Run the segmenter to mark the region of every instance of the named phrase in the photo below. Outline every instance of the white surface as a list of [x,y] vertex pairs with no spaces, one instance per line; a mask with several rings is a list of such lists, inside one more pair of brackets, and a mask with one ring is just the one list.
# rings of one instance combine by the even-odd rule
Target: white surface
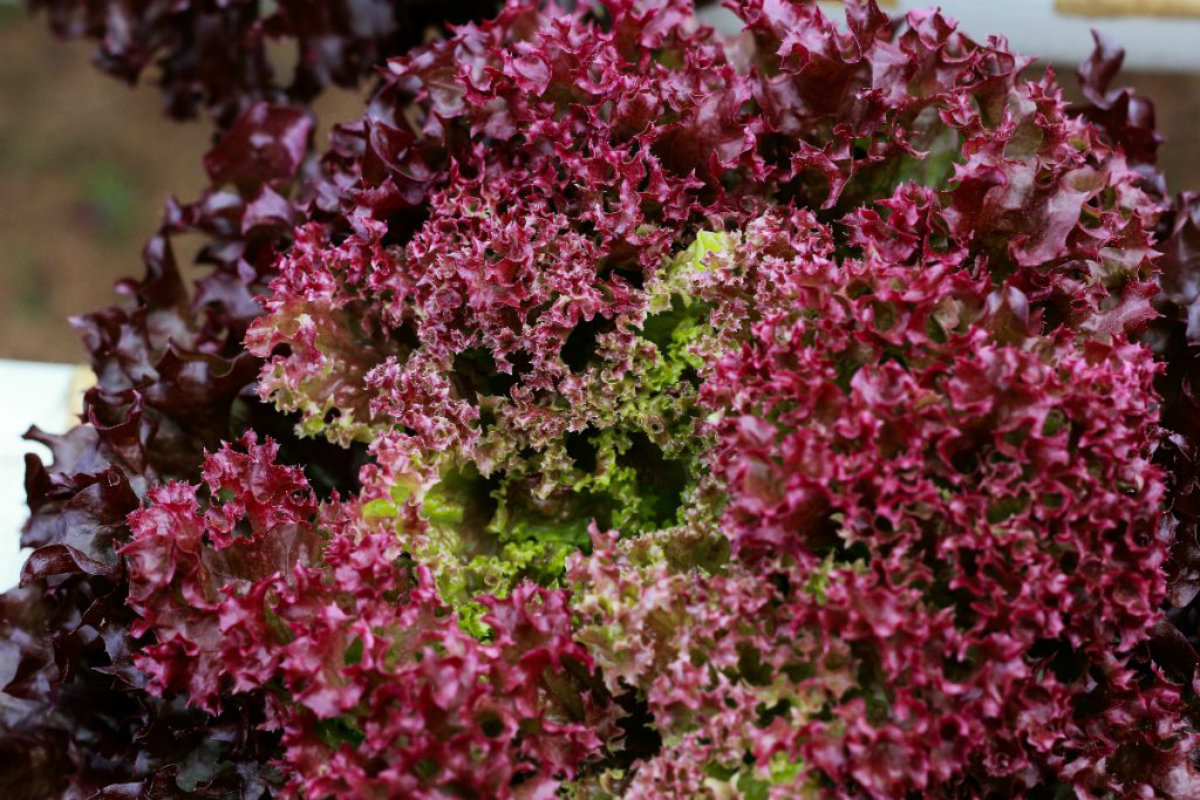
[[27,516],[24,492],[24,455],[28,452],[36,452],[48,461],[48,450],[40,444],[25,441],[21,437],[32,424],[52,433],[62,433],[71,424],[68,408],[72,377],[75,367],[68,365],[0,360],[0,592],[17,585],[26,553],[19,549],[19,531]]
[[[979,40],[993,34],[1006,36],[1014,52],[1072,66],[1088,56],[1093,49],[1092,28],[1100,29],[1126,49],[1125,68],[1136,69],[1200,72],[1200,19],[1180,19],[1117,17],[1093,18],[1061,15],[1055,11],[1054,0],[919,0],[900,0],[898,5],[884,9],[893,16],[915,8],[940,7],[947,15],[960,21],[960,30]],[[718,29],[735,32],[738,27],[731,13],[723,9],[706,9],[700,14]],[[841,13],[835,4],[827,4],[830,14]]]

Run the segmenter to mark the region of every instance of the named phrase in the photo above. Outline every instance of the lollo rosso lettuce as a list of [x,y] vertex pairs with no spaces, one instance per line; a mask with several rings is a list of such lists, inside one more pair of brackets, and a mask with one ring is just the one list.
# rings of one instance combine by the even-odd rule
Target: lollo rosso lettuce
[[[322,158],[311,155],[312,116],[298,107],[248,102],[204,160],[213,186],[196,204],[172,206],[146,252],[147,278],[123,285],[131,303],[77,321],[101,383],[88,395],[88,423],[49,442],[54,465],[30,457],[27,544],[36,547],[21,588],[5,596],[2,751],[14,791],[28,797],[1188,797],[1200,794],[1195,768],[1196,557],[1190,372],[1196,201],[1166,201],[1149,104],[1111,85],[1121,54],[1102,38],[1080,74],[1086,103],[1069,108],[1051,71],[1034,71],[999,38],[976,43],[935,11],[890,20],[873,2],[848,4],[844,26],[799,0],[731,1],[745,29],[735,40],[700,25],[685,0],[614,0],[578,8],[515,0],[493,18],[388,60],[362,119],[334,127]],[[188,293],[169,246],[182,233],[203,233],[208,274]]]
[[[427,0],[280,0],[268,3],[257,0],[23,0],[31,11],[45,12],[51,29],[60,37],[93,39],[99,43],[92,60],[104,73],[133,84],[148,67],[155,66],[166,115],[185,119],[203,112],[222,128],[232,123],[239,113],[256,101],[305,104],[330,85],[353,89],[385,59],[418,44],[434,31],[493,13],[498,4],[492,0],[456,0],[452,4]],[[292,63],[290,75],[276,75],[281,64]]]

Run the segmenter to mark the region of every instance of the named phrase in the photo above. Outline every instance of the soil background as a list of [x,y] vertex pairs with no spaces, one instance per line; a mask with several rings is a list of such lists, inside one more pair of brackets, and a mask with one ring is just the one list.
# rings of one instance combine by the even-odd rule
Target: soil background
[[[205,121],[173,122],[161,116],[158,90],[148,83],[134,89],[97,72],[91,65],[92,42],[61,43],[51,37],[44,19],[30,17],[18,7],[0,4],[0,357],[78,363],[83,354],[67,318],[111,304],[113,283],[124,276],[141,275],[140,248],[155,228],[165,199],[172,194],[183,200],[193,199],[205,184],[200,155],[212,144]],[[1124,73],[1119,81],[1155,99],[1161,128],[1168,138],[1161,155],[1171,190],[1200,189],[1200,75]],[[320,143],[330,122],[351,119],[361,114],[362,100],[353,93],[336,91],[323,96],[318,107]],[[1074,65],[1058,65],[1057,71],[1070,95],[1075,95]],[[188,242],[177,242],[177,255],[184,264],[189,258]]]

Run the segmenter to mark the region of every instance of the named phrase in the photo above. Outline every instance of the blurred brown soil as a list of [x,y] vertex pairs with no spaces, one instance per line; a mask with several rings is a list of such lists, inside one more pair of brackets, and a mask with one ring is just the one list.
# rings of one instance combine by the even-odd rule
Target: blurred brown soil
[[[142,275],[140,250],[157,225],[165,200],[172,194],[184,201],[194,199],[206,183],[200,158],[211,144],[210,126],[204,121],[175,122],[162,117],[158,89],[147,80],[134,89],[96,71],[89,62],[95,46],[89,42],[64,43],[51,37],[44,18],[32,18],[16,6],[0,5],[0,357],[80,363],[84,355],[67,317],[101,308],[114,300],[113,283],[122,277]],[[362,100],[351,93],[335,91],[321,99],[318,113],[323,122],[351,119],[361,114]],[[186,263],[197,242],[177,242],[181,263]]]
[[65,318],[106,305],[116,278],[141,273],[139,254],[141,243],[156,224],[164,199],[173,191],[183,198],[195,194],[204,184],[198,155],[208,146],[205,126],[175,124],[160,117],[157,94],[149,88],[139,92],[94,72],[89,62],[91,46],[83,43],[64,44],[51,39],[43,19],[31,19],[18,9],[0,6],[0,142],[0,357],[79,362],[81,350]]

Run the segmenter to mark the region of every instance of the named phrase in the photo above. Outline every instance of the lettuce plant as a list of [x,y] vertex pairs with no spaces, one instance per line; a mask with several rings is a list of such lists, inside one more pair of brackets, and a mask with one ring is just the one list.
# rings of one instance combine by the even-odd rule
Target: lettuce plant
[[[1081,73],[1087,104],[1068,108],[1054,77],[995,40],[973,42],[936,11],[890,20],[872,3],[850,3],[842,26],[805,1],[736,0],[743,35],[727,39],[700,25],[685,0],[614,0],[577,8],[525,1],[388,61],[362,119],[334,127],[324,156],[310,156],[311,117],[300,108],[251,102],[204,159],[214,186],[194,205],[171,205],[128,306],[78,320],[101,383],[88,395],[88,423],[49,442],[56,463],[29,462],[31,560],[24,587],[6,596],[4,749],[30,796],[571,797],[1188,797],[1200,792],[1193,762],[1195,552],[1187,338],[1196,219],[1190,197],[1172,211],[1153,161],[1157,138],[1146,102],[1110,87],[1121,56],[1103,39]],[[170,238],[187,231],[210,237],[200,257],[212,269],[188,295],[171,254]]]
[[[417,44],[433,30],[493,13],[497,4],[491,0],[457,0],[451,4],[427,0],[278,0],[269,3],[256,0],[23,0],[31,10],[45,13],[53,32],[64,38],[89,38],[99,43],[92,60],[106,74],[134,84],[147,68],[154,67],[167,115],[184,119],[202,112],[224,127],[248,106],[255,101],[307,103],[329,84],[352,89],[386,59]],[[277,75],[281,64],[292,74]]]

